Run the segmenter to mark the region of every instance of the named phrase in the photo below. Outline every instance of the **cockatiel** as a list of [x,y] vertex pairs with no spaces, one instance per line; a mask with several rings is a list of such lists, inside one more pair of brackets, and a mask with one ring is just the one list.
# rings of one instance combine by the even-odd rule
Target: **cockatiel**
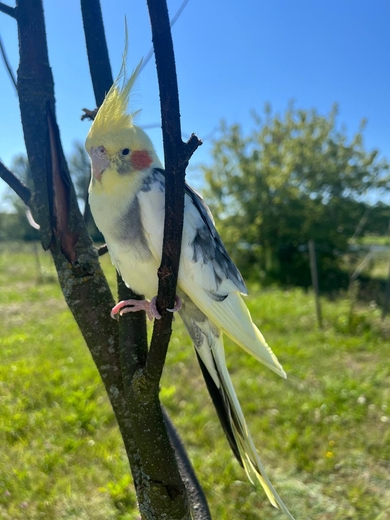
[[[254,323],[241,296],[248,293],[240,273],[230,258],[215,228],[211,213],[202,198],[186,184],[183,236],[177,291],[178,296],[176,307],[192,339],[204,378],[232,450],[251,481],[259,480],[271,503],[282,510],[289,518],[293,518],[268,479],[251,437],[226,366],[223,341],[223,333],[284,379],[287,375]],[[86,140],[86,149],[91,158],[92,170],[89,198],[92,212],[97,226],[104,235],[113,263],[127,285],[135,292],[149,299],[141,303],[135,300],[120,303],[113,309],[112,314],[145,309],[150,317],[159,317],[153,298],[157,294],[158,286],[157,270],[161,262],[165,198],[165,181],[164,170],[146,133],[133,123],[133,114],[128,113],[129,95],[138,73],[138,67],[128,81],[120,87],[117,80],[108,93],[94,120]]]

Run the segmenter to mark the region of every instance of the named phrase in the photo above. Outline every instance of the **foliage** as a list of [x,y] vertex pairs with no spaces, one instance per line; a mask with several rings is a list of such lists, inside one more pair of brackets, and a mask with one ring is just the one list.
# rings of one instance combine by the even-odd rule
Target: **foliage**
[[[283,116],[273,115],[269,106],[265,107],[263,119],[254,113],[254,130],[246,137],[239,125],[228,126],[222,122],[220,139],[214,142],[212,166],[204,168],[208,188],[206,195],[211,204],[223,237],[239,266],[247,273],[261,273],[271,280],[275,279],[290,284],[310,285],[307,244],[310,239],[315,240],[318,256],[318,266],[323,287],[341,284],[341,280],[335,280],[340,266],[340,256],[348,249],[348,241],[353,235],[368,207],[365,196],[373,190],[384,186],[389,168],[385,160],[379,160],[377,151],[365,151],[363,138],[364,123],[350,140],[345,131],[337,126],[337,106],[325,117],[312,110],[298,110],[291,104]],[[373,212],[379,220],[379,207]]]
[[[227,361],[255,442],[271,478],[296,518],[319,520],[377,520],[387,518],[390,508],[389,472],[390,368],[388,361],[390,321],[380,322],[378,308],[358,308],[351,317],[349,301],[341,299],[333,303],[323,299],[324,331],[316,329],[313,296],[300,290],[261,289],[253,285],[248,303],[253,316],[289,374],[285,382],[227,341]],[[101,381],[57,284],[49,283],[55,272],[48,254],[40,253],[44,276],[39,284],[30,244],[3,248],[0,254],[0,395],[1,409],[0,434],[0,517],[5,520],[45,519],[50,520],[134,520],[139,518],[134,498],[134,490],[127,477],[127,462],[122,442]],[[261,489],[255,489],[247,480],[244,472],[233,458],[208,395],[188,336],[178,318],[162,382],[161,398],[182,434],[192,460],[210,501],[213,517],[222,520],[282,519],[280,512],[271,508]],[[115,286],[115,273],[108,257],[102,258],[110,282]]]

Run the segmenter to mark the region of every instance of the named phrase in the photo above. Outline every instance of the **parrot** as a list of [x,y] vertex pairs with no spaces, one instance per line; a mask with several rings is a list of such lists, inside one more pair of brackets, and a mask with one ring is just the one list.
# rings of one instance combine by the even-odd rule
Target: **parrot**
[[[226,365],[223,338],[224,333],[246,351],[281,377],[286,379],[286,373],[252,319],[243,298],[247,293],[247,288],[239,271],[229,256],[218,233],[210,210],[200,195],[186,183],[182,243],[175,306],[170,311],[179,313],[193,343],[198,361],[210,395],[231,448],[252,483],[259,481],[272,505],[294,519],[270,482],[253,442]],[[118,78],[108,92],[93,121],[84,145],[91,161],[91,180],[89,188],[89,202],[95,222],[105,239],[112,262],[128,287],[146,299],[121,301],[112,309],[111,316],[144,310],[151,319],[161,318],[156,306],[156,296],[158,289],[157,271],[161,262],[165,203],[165,172],[149,137],[142,128],[134,124],[135,113],[129,110],[130,93],[140,70],[140,64],[131,75],[120,83]]]

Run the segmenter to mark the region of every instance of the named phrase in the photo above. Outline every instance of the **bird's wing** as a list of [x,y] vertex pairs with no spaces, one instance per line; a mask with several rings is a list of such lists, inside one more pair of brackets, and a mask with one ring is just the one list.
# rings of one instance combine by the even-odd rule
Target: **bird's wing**
[[220,287],[223,288],[238,291],[243,294],[247,294],[247,289],[241,274],[229,256],[221,239],[215,227],[214,219],[208,207],[200,195],[194,190],[186,184],[185,189],[185,211],[184,215],[185,227],[183,231],[183,246],[187,247],[184,253],[188,260],[202,267],[202,272],[205,277],[203,284],[204,289],[212,292],[211,297],[219,299],[218,293]]
[[[183,237],[178,282],[179,286],[214,324],[221,329],[236,343],[282,377],[286,377],[285,372],[253,321],[245,304],[240,295],[247,292],[241,275],[229,256],[215,228],[212,216],[202,198],[188,186],[186,186]],[[163,227],[165,178],[162,170],[155,169],[138,195],[141,211],[141,219],[150,250],[159,262],[161,258]]]

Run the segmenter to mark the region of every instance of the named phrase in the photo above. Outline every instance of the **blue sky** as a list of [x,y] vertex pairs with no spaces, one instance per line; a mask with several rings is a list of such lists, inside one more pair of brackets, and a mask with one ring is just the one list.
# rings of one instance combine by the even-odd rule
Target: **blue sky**
[[[198,164],[210,162],[211,136],[218,137],[216,130],[222,118],[229,123],[240,123],[248,131],[252,128],[251,109],[261,112],[265,102],[269,102],[275,111],[283,112],[292,99],[299,108],[314,108],[326,115],[335,101],[340,107],[339,123],[344,125],[349,135],[357,131],[362,118],[366,118],[365,143],[368,149],[377,148],[390,160],[390,33],[389,29],[390,7],[388,0],[294,0],[224,0],[191,0],[173,29],[180,95],[183,135],[187,138],[193,131],[206,140],[191,162],[187,180],[196,187],[201,186],[201,175]],[[79,2],[75,0],[44,0],[50,60],[54,75],[58,117],[65,152],[70,153],[75,140],[84,141],[89,124],[80,120],[81,108],[95,106],[88,68]],[[129,46],[128,69],[132,69],[151,47],[151,36],[146,1],[101,0],[112,67],[114,76],[119,71],[124,42],[124,18],[126,14],[129,28]],[[0,158],[9,166],[13,155],[24,151],[24,146],[17,99],[4,67],[0,64]],[[136,122],[141,125],[159,124],[160,114],[156,73],[153,58],[144,70],[135,90],[132,109],[143,109]],[[13,68],[18,66],[16,22],[0,12],[0,32]],[[148,131],[160,156],[162,156],[161,131],[157,128]],[[183,0],[167,0],[171,16],[178,10]],[[0,180],[0,193],[5,184]]]

